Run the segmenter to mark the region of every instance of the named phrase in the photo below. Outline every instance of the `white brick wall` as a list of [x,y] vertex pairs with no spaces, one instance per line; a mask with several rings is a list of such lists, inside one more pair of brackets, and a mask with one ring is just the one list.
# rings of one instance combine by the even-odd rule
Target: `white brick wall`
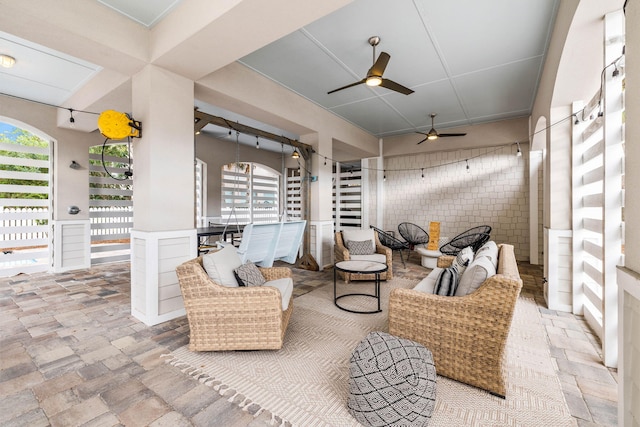
[[[388,158],[384,161],[387,179],[384,185],[384,230],[395,230],[400,222],[413,222],[428,230],[429,221],[439,221],[441,225],[441,236],[452,237],[474,226],[489,225],[493,228],[492,239],[499,243],[514,244],[516,257],[522,260],[529,260],[529,229],[528,160],[526,155],[516,157],[516,145],[510,145],[499,149],[491,148],[464,150]],[[424,180],[421,179],[421,168],[424,168]],[[469,170],[465,169],[468,158]]]

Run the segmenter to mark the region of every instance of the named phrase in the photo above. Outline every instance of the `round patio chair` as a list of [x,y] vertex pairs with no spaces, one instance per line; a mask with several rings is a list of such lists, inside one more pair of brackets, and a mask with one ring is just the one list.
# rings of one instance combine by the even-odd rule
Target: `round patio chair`
[[474,252],[475,252],[490,239],[490,233],[492,229],[489,225],[486,225],[474,227],[463,232],[453,238],[447,243],[440,248],[440,252],[447,255],[457,255],[464,247],[471,246]]
[[[418,245],[426,245],[429,241],[429,234],[423,229],[419,226],[415,224],[407,222],[404,222],[398,225],[398,230],[400,234],[405,240],[408,244],[410,250],[414,250]],[[410,253],[407,258],[409,260]]]
[[393,251],[399,251],[401,259],[403,263],[403,267],[406,268],[405,261],[401,252],[405,249],[409,249],[409,244],[396,238],[390,234],[374,226],[370,226],[373,230],[377,232],[381,244],[389,248]]
[[409,245],[409,249],[414,249],[416,245],[427,244],[429,241],[429,236],[427,232],[423,229],[417,225],[412,223],[404,222],[398,225],[398,230],[400,234],[406,241]]

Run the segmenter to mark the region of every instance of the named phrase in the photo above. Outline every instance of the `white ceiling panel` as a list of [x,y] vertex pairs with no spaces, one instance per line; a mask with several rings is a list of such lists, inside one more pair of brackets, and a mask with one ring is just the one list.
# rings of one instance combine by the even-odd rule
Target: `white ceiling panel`
[[[463,104],[471,116],[477,118],[475,122],[481,122],[485,120],[514,117],[528,114],[532,106],[530,94],[535,92],[538,79],[538,71],[541,65],[540,58],[536,58],[511,64],[481,72],[465,75],[454,79],[456,86],[459,90]],[[482,84],[482,90],[476,89]]]
[[533,0],[498,0],[488,1],[464,0],[452,1],[416,0],[420,11],[423,15],[450,71],[453,76],[485,69],[532,57],[544,55],[553,22],[550,18],[555,14],[556,2]]
[[[480,2],[472,0],[443,1],[439,0],[401,0],[394,2],[382,0],[356,0],[345,7],[245,57],[241,61],[267,76],[379,137],[400,134],[430,127],[429,113],[436,112],[438,129],[479,123],[529,114],[535,96],[550,33],[560,0],[488,0]],[[383,76],[416,91],[407,96],[382,88],[371,89],[362,84],[329,95],[325,92],[362,80],[374,61],[372,49],[367,41],[370,36],[381,36],[381,41],[376,50],[376,56],[385,50],[391,57]]]
[[21,39],[6,33],[0,32],[0,53],[8,54],[16,58],[15,66],[9,69],[0,68],[2,92],[21,97],[47,103],[61,104],[85,83],[100,71],[101,67],[83,60],[58,52],[44,46]]
[[157,23],[182,1],[180,0],[96,0],[99,2],[115,10],[146,27],[149,28]]
[[354,104],[334,108],[332,111],[349,121],[366,129],[375,134],[381,134],[385,132],[385,129],[391,128],[401,128],[405,129],[410,125],[388,105],[377,98],[372,98],[365,101],[359,102],[356,109]]
[[[399,112],[416,128],[419,130],[429,129],[431,126],[430,113],[434,112],[438,114],[438,123],[445,125],[456,125],[449,123],[459,119],[464,114],[455,92],[449,80],[443,80],[436,82],[421,86],[417,88],[415,93],[410,96],[405,100],[399,100],[393,104]],[[458,124],[467,124],[466,118]],[[408,131],[415,130],[409,127]]]
[[[240,62],[278,83],[379,137],[396,135],[431,128],[429,113],[437,112],[436,125],[438,130],[530,114],[546,53],[550,34],[560,0],[396,0],[354,0],[346,6],[242,58]],[[3,92],[60,105],[101,70],[96,66],[0,32],[0,53],[14,53],[18,61],[14,68],[0,70],[0,88]],[[170,14],[182,0],[94,0],[149,28]],[[365,77],[374,60],[383,51],[391,55],[383,77],[415,90],[414,94],[404,95],[385,88],[370,88],[363,84],[328,95],[328,91],[359,81]],[[375,58],[367,39],[378,35],[381,39]],[[249,31],[241,37],[253,37]]]

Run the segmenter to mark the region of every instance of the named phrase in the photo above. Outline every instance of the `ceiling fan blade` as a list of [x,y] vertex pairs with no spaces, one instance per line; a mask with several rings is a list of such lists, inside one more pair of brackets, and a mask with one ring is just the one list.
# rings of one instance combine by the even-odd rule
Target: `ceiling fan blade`
[[416,144],[418,145],[424,142],[429,138],[426,137],[419,142]]
[[414,91],[391,80],[383,78],[381,83],[380,86],[406,95],[409,95],[414,92]]
[[439,133],[438,136],[441,137],[451,137],[464,136],[467,134],[465,133]]
[[423,135],[428,136],[428,133],[421,132],[419,131],[415,131],[415,133]]
[[327,92],[327,94],[331,94],[338,91],[345,89],[362,84],[366,82],[366,79],[363,79],[359,81],[342,87]]
[[370,69],[368,73],[369,76],[373,75],[376,76],[382,76],[386,68],[390,58],[390,55],[385,52],[381,52],[381,53],[373,65]]

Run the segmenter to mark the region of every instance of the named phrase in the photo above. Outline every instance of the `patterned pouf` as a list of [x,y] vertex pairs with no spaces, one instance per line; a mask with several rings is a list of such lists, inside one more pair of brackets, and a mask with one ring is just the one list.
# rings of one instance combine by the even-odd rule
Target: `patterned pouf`
[[348,409],[358,422],[366,426],[427,426],[434,410],[436,395],[436,372],[431,352],[422,345],[410,340],[399,338],[384,332],[371,332],[360,342],[353,352],[350,361],[350,371]]

